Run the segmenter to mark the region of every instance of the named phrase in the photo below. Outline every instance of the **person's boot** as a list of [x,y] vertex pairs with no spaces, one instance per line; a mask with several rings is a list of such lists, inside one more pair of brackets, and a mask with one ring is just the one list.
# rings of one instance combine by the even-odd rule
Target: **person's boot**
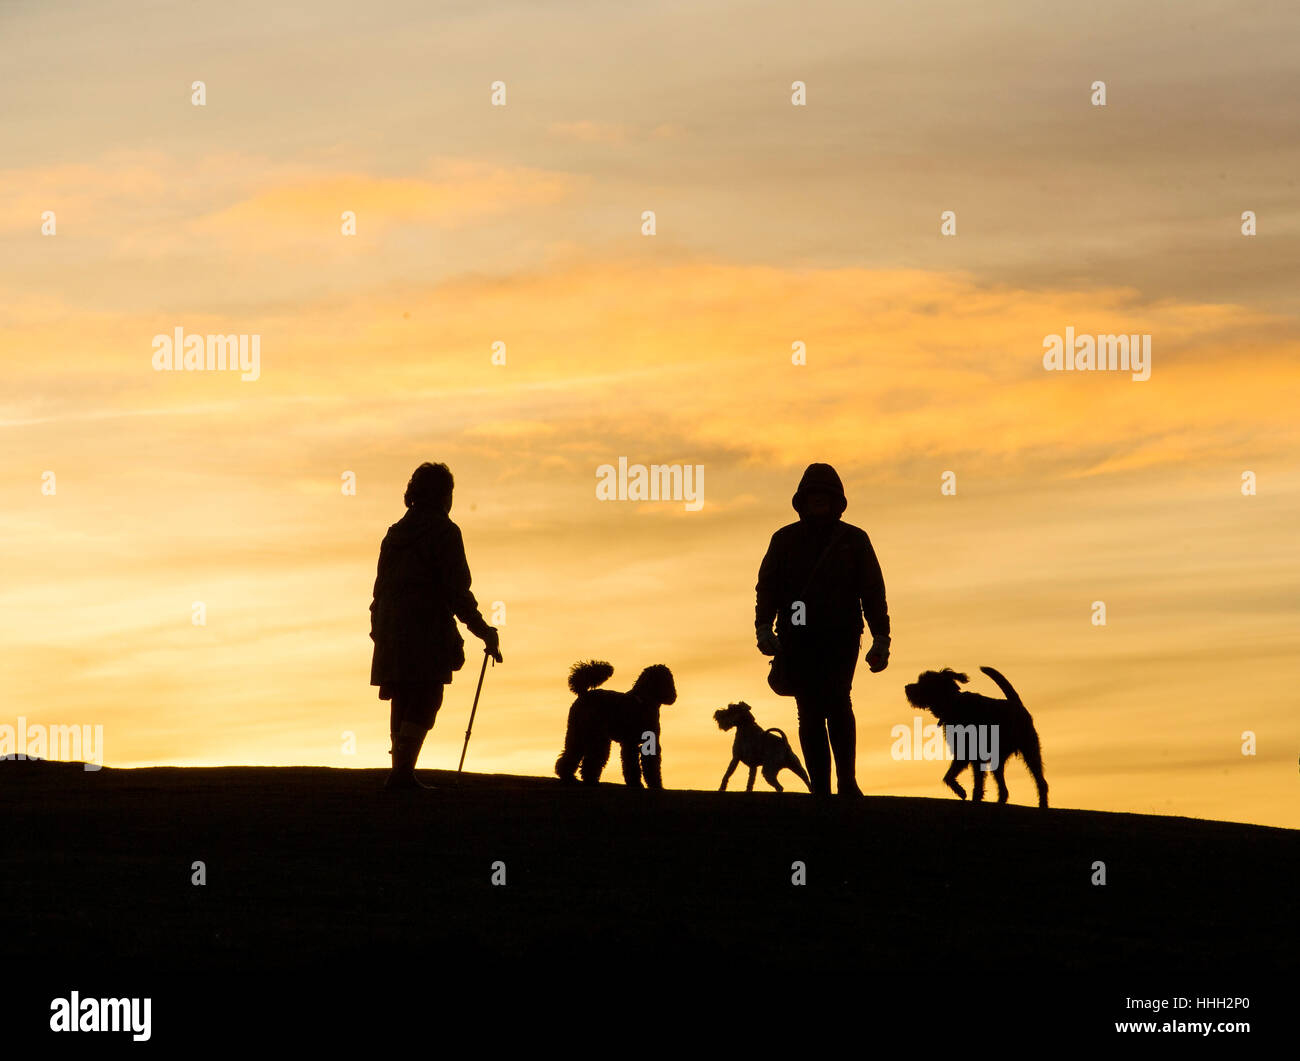
[[398,734],[394,744],[392,771],[384,786],[386,790],[429,789],[435,787],[421,783],[415,774],[415,765],[428,731],[417,728],[412,729],[404,726]]

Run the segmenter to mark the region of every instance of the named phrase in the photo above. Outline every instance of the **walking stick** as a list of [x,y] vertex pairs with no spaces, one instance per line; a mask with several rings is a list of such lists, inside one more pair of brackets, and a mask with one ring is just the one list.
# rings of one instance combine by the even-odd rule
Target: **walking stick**
[[484,658],[470,716],[457,772],[459,784],[459,776],[462,770],[471,733],[474,719],[488,663],[489,653],[485,647]]

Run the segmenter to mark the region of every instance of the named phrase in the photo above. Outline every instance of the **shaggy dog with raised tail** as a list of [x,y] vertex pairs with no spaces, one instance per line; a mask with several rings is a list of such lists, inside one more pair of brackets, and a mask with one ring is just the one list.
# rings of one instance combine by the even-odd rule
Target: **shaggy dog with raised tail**
[[597,688],[613,675],[613,667],[605,661],[577,662],[571,669],[567,684],[577,697],[569,709],[564,748],[557,759],[554,770],[563,782],[573,782],[579,772],[584,783],[596,785],[609,759],[612,743],[619,744],[624,780],[629,787],[641,788],[643,774],[645,788],[662,789],[660,731],[660,707],[673,704],[677,696],[672,673],[664,664],[645,667],[629,692],[619,692]]
[[[953,759],[943,781],[963,800],[967,794],[956,778],[968,765],[973,775],[973,801],[983,800],[986,773],[991,771],[998,788],[998,803],[1005,803],[1009,797],[1004,775],[1008,758],[1020,754],[1037,786],[1038,806],[1048,807],[1048,787],[1043,770],[1040,740],[1032,719],[1019,695],[1004,676],[992,667],[984,666],[980,670],[994,681],[1007,698],[1002,700],[959,689],[958,683],[968,683],[968,675],[949,669],[922,672],[916,682],[904,686],[905,697],[913,706],[931,711],[944,731]],[[980,749],[992,747],[991,761],[980,760]]]

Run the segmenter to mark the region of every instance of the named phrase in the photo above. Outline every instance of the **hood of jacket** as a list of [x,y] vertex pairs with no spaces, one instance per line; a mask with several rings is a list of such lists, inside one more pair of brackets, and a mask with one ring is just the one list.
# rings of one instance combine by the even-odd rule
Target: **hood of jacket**
[[792,507],[804,519],[804,502],[808,493],[815,491],[823,491],[831,494],[835,500],[834,509],[837,517],[843,513],[847,507],[847,501],[842,483],[834,468],[829,464],[815,463],[808,466],[801,479],[796,492],[792,498]]

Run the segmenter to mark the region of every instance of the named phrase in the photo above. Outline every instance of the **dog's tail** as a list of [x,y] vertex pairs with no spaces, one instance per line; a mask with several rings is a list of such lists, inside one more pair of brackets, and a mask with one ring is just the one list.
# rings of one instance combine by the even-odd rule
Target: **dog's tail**
[[603,684],[613,674],[613,667],[606,661],[581,661],[573,665],[569,674],[568,683],[570,690],[577,695]]
[[1019,695],[1003,675],[992,667],[983,666],[979,669],[995,682],[1010,702],[1025,710],[1025,707]]
[[789,744],[789,740],[786,734],[781,729],[774,727],[766,729],[765,733],[777,735],[784,743]]

